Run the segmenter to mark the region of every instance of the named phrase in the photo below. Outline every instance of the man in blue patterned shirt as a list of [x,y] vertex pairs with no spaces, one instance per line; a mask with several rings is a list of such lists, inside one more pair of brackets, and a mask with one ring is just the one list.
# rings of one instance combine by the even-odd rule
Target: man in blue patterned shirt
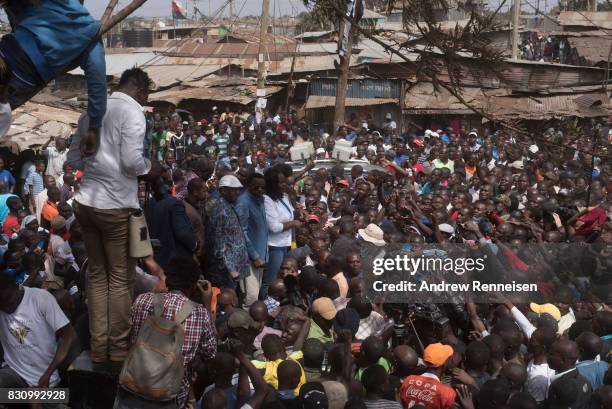
[[205,231],[207,249],[206,254],[206,270],[207,277],[215,287],[235,289],[240,281],[248,276],[250,263],[244,233],[234,206],[243,187],[240,181],[233,175],[226,175],[219,180],[219,192],[221,197],[210,201],[207,206],[207,221]]

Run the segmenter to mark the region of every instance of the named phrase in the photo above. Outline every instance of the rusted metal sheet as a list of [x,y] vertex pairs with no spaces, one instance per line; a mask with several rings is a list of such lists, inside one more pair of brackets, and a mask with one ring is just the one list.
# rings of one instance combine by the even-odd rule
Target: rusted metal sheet
[[[347,98],[363,98],[367,99],[382,98],[388,98],[399,99],[401,93],[400,88],[401,83],[400,80],[388,79],[380,79],[364,78],[362,79],[349,79],[347,93]],[[309,94],[320,96],[336,96],[337,79],[318,78],[311,80],[309,87]]]
[[559,14],[559,25],[566,27],[584,27],[612,29],[612,12],[600,11],[601,12],[575,11],[564,11]]
[[568,37],[567,39],[571,47],[575,49],[580,58],[584,58],[586,63],[590,65],[597,65],[602,63],[606,63],[610,52],[610,48],[612,45],[612,39],[609,37],[601,37]]

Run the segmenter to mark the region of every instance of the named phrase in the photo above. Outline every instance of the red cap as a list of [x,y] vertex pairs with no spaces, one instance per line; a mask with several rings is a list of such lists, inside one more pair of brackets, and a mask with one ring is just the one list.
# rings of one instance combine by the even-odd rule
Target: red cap
[[313,220],[317,222],[320,222],[320,220],[318,216],[313,214],[312,214],[308,216],[307,221],[313,221]]
[[341,179],[336,182],[336,184],[341,184],[348,187],[349,185],[350,187],[349,181],[345,179]]
[[420,139],[416,139],[412,142],[416,145],[419,146],[423,146],[424,144],[424,142]]

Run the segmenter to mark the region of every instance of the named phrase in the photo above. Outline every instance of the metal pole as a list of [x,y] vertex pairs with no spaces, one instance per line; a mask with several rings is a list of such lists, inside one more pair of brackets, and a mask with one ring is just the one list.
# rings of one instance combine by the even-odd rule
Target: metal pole
[[513,32],[513,36],[512,59],[517,60],[518,56],[519,34],[518,29],[520,17],[521,5],[520,0],[514,0]]

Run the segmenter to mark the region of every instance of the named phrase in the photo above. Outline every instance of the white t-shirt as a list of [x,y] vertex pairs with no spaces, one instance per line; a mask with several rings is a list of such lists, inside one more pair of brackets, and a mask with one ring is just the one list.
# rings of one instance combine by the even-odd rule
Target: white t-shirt
[[[24,287],[25,292],[22,300],[16,311],[9,315],[0,310],[0,339],[4,352],[4,359],[10,368],[16,372],[31,386],[36,386],[40,378],[54,358],[57,346],[56,339],[56,332],[67,325],[69,321],[54,298],[48,291],[35,288]],[[50,378],[50,387],[56,386],[60,380],[59,375],[56,370]]]

